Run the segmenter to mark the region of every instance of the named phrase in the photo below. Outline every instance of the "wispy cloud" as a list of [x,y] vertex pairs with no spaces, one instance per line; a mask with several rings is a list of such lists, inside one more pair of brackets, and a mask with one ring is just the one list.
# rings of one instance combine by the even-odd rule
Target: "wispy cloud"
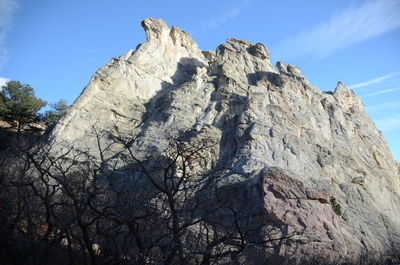
[[1,87],[5,85],[6,83],[7,82],[11,80],[7,78],[0,77],[0,89],[1,91]]
[[0,68],[5,67],[3,66],[7,63],[8,57],[8,52],[5,46],[6,38],[9,31],[11,30],[12,26],[12,20],[13,16],[17,10],[18,8],[18,0],[0,0]]
[[378,95],[385,94],[398,91],[400,90],[400,88],[389,88],[391,89],[386,89],[370,93],[363,95],[359,96],[362,98],[365,98]]
[[400,114],[398,114],[396,115],[390,116],[381,118],[376,120],[376,124],[379,129],[383,131],[389,131],[393,130],[400,129]]
[[285,40],[277,47],[277,51],[280,56],[288,58],[306,55],[310,55],[320,59],[324,58],[335,52],[346,48],[355,44],[384,34],[400,28],[400,1],[396,0],[371,0],[364,2],[360,7],[352,7],[340,13],[334,15],[327,21],[307,31],[303,31],[296,35]]
[[96,63],[99,62],[98,59],[91,57],[87,58],[91,61]]
[[240,14],[243,10],[245,8],[250,4],[250,0],[242,0],[239,4],[229,9],[225,12],[223,14],[219,14],[218,16],[210,18],[208,18],[201,22],[200,27],[201,30],[204,31],[215,29],[225,24],[239,16]]
[[89,50],[88,51],[89,55],[90,54],[88,58],[89,61],[96,63],[100,62],[99,61],[98,57],[101,53],[101,52],[95,49],[91,49]]
[[396,109],[400,109],[400,100],[398,101],[393,101],[379,104],[373,105],[367,105],[366,107],[367,111],[371,113],[375,112],[379,112],[383,110]]
[[353,89],[366,87],[374,84],[381,83],[381,82],[391,78],[399,74],[400,72],[396,72],[380,77],[376,78],[366,81],[355,84],[348,86],[349,88]]

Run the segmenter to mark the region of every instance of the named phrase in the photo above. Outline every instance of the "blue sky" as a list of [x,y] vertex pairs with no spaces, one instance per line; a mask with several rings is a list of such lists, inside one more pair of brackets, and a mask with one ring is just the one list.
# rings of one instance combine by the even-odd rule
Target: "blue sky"
[[34,87],[38,96],[52,103],[63,97],[71,104],[79,95],[97,69],[115,57],[145,41],[145,35],[139,23],[146,17],[161,17],[170,25],[176,25],[191,34],[201,48],[213,50],[227,39],[232,37],[265,44],[270,50],[272,62],[281,61],[299,66],[310,81],[323,91],[335,89],[337,81],[341,81],[353,89],[363,101],[367,111],[385,136],[396,159],[400,159],[400,0],[346,0],[326,1],[316,0],[300,1],[296,0],[276,1],[255,0],[213,1],[162,1],[148,0],[144,1],[122,0],[0,0],[0,84],[8,79],[19,80]]

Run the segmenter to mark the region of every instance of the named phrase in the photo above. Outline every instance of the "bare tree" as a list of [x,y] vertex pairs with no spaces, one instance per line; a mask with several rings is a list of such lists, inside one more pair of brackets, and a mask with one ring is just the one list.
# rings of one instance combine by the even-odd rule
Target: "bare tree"
[[[167,147],[144,157],[135,153],[133,146],[136,139],[125,139],[117,137],[110,141],[109,133],[93,129],[97,140],[98,152],[94,155],[70,147],[55,155],[53,144],[39,142],[27,145],[16,145],[13,149],[14,156],[0,160],[0,200],[2,241],[0,251],[7,261],[13,264],[205,264],[246,264],[246,255],[250,255],[252,250],[271,248],[289,242],[294,233],[283,235],[269,229],[258,209],[228,198],[229,191],[220,184],[224,177],[224,170],[215,168],[210,151],[216,145],[205,138],[194,136],[190,131],[170,139]],[[120,146],[120,150],[116,152],[115,146]]]

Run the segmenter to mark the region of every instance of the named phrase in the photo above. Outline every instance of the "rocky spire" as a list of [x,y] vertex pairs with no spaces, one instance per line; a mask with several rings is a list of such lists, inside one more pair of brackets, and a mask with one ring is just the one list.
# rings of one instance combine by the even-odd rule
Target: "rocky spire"
[[168,36],[170,31],[170,30],[167,25],[162,19],[158,19],[146,18],[147,19],[143,20],[141,24],[144,30],[145,30],[146,36],[147,41],[154,41],[152,40],[158,41],[162,41],[169,37]]
[[339,81],[335,89],[333,94],[334,96],[345,110],[348,111],[356,110],[364,111],[364,107],[361,101],[356,95],[353,90],[350,89],[346,87],[343,83]]

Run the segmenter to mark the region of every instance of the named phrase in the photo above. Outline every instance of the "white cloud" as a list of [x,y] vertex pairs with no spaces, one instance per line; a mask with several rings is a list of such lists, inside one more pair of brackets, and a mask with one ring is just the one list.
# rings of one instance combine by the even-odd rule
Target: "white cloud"
[[374,84],[381,83],[381,82],[391,78],[399,74],[399,72],[394,72],[396,73],[393,73],[380,77],[370,80],[362,82],[348,86],[349,88],[353,89],[366,87]]
[[12,19],[18,7],[18,0],[0,0],[0,68],[2,68],[7,62],[8,56],[8,52],[5,46],[5,43],[8,32],[11,30],[12,26]]
[[215,17],[206,19],[200,24],[200,29],[203,31],[215,29],[239,16],[243,9],[250,4],[250,0],[242,0],[238,5],[233,7],[226,12]]
[[376,120],[376,124],[379,129],[383,131],[389,131],[393,130],[400,129],[400,114],[396,115],[381,118]]
[[387,102],[379,104],[373,105],[367,105],[366,107],[367,111],[372,113],[375,112],[379,112],[383,110],[396,109],[400,109],[400,101],[390,101],[392,102]]
[[382,90],[375,92],[370,93],[368,94],[362,95],[359,97],[364,98],[378,95],[385,94],[398,91],[400,90],[399,88],[392,88],[388,89]]
[[382,35],[400,28],[400,0],[371,0],[364,2],[360,7],[352,7],[340,13],[334,15],[327,21],[307,31],[300,32],[300,33],[283,41],[277,48],[278,54],[282,57],[296,57],[306,55],[311,55],[317,58],[321,59],[326,57],[338,50],[341,50],[360,42]]
[[6,78],[4,78],[0,77],[0,90],[2,86],[6,84],[6,82],[10,81],[10,79]]
[[352,89],[367,90],[372,91],[370,90],[378,88],[379,90],[374,92],[370,92],[366,94],[362,95],[360,95],[361,98],[365,98],[373,96],[395,92],[400,90],[400,79],[394,77],[399,75],[400,73],[400,72],[395,72],[386,75],[369,80],[358,83],[348,86],[348,87]]

